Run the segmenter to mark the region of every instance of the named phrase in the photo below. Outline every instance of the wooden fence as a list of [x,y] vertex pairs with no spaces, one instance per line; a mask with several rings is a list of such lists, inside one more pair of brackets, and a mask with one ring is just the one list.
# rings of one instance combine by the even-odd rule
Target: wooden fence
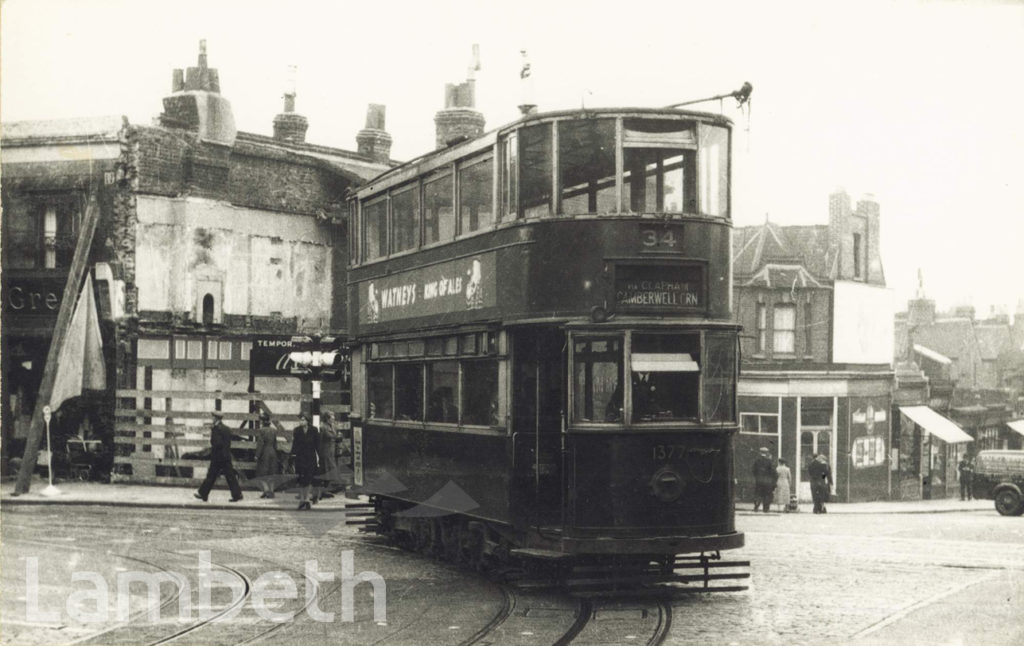
[[[292,428],[299,423],[301,404],[311,402],[311,395],[291,393],[268,393],[144,390],[119,389],[116,393],[118,404],[115,414],[115,451],[112,481],[196,486],[206,476],[209,460],[211,411],[219,411],[237,439],[232,442],[234,465],[243,480],[252,474],[254,467],[255,434],[260,412],[267,411],[277,431],[279,450],[287,451],[291,446]],[[348,428],[349,406],[322,404],[320,412],[334,411],[338,430]]]

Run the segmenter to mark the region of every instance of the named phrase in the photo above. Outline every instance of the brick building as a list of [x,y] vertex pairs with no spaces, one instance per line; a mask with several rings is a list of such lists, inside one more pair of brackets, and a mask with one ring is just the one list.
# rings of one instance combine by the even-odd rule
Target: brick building
[[[100,221],[89,251],[89,268],[97,284],[110,387],[102,399],[108,416],[113,412],[115,389],[159,392],[237,392],[300,393],[300,381],[272,369],[255,376],[250,370],[253,345],[298,335],[342,335],[346,321],[344,281],[334,281],[347,265],[346,191],[389,167],[390,137],[384,129],[383,106],[370,106],[367,127],[357,134],[357,152],[306,143],[307,118],[295,112],[295,91],[287,90],[283,112],[273,118],[273,137],[236,131],[230,101],[220,94],[218,71],[208,66],[203,42],[197,66],[172,73],[172,90],[155,125],[140,126],[118,119],[3,124],[4,449],[25,432],[25,412],[31,412],[67,270],[66,265],[87,200],[99,198]],[[159,424],[190,426],[207,423],[206,412],[215,406],[240,420],[249,413],[249,401],[191,399],[159,395],[118,402],[118,407],[153,409],[161,414],[138,419],[152,443],[134,446],[158,463],[172,461],[162,434],[150,428]],[[280,403],[283,414],[298,412],[298,401]]]
[[893,306],[885,282],[879,251],[879,205],[869,196],[852,209],[849,196],[841,190],[830,196],[829,225],[781,226],[771,223],[734,229],[734,300],[739,323],[743,326],[741,371],[738,388],[741,429],[736,445],[736,470],[739,499],[752,500],[751,462],[762,445],[791,465],[796,493],[804,500],[810,497],[806,465],[812,453],[824,453],[833,467],[836,499],[847,501],[886,499],[889,495],[891,389],[893,378],[891,346]]

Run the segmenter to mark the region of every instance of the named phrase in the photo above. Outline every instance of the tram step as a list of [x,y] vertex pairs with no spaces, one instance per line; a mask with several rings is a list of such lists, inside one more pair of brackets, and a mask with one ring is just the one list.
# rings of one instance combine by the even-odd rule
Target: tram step
[[706,567],[711,568],[736,567],[750,567],[750,561],[710,561],[706,563],[694,562],[675,563],[674,568],[676,569],[685,568],[694,569]]
[[561,560],[571,559],[572,555],[566,553],[535,548],[515,548],[509,551],[511,556],[536,559],[556,561]]
[[647,574],[624,576],[614,576],[583,579],[566,579],[566,584],[570,587],[603,586],[621,584],[627,585],[638,584],[668,583],[675,582],[683,583],[702,582],[708,580],[721,580],[750,578],[750,572],[741,572],[737,573],[709,574],[705,575],[701,574]]
[[[740,592],[748,590],[749,586],[732,586],[686,587],[657,585],[649,587],[629,589],[629,597],[638,597],[653,596],[662,597],[677,594],[687,594],[713,592]],[[569,592],[573,597],[588,598],[622,597],[623,590],[600,590],[578,591],[574,590]]]

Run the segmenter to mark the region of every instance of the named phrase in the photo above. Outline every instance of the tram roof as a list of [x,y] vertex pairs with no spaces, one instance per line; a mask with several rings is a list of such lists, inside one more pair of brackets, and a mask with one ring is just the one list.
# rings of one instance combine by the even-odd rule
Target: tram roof
[[732,126],[732,120],[723,115],[712,113],[671,108],[621,107],[617,108],[594,108],[563,110],[529,114],[484,133],[474,139],[461,141],[446,147],[430,151],[385,171],[369,180],[355,192],[356,197],[362,198],[375,193],[388,186],[397,184],[450,163],[455,160],[485,150],[496,142],[498,136],[520,127],[536,122],[554,121],[567,118],[588,119],[611,116],[642,117],[646,116],[687,118],[728,127]]

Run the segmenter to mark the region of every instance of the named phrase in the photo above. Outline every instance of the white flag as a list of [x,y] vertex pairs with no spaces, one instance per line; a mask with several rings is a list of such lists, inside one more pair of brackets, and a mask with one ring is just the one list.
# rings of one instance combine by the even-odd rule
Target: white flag
[[102,345],[91,276],[87,273],[85,283],[78,299],[72,319],[62,347],[59,353],[53,390],[49,402],[52,409],[57,410],[66,399],[81,395],[83,389],[101,390],[105,388],[105,369],[102,353]]

